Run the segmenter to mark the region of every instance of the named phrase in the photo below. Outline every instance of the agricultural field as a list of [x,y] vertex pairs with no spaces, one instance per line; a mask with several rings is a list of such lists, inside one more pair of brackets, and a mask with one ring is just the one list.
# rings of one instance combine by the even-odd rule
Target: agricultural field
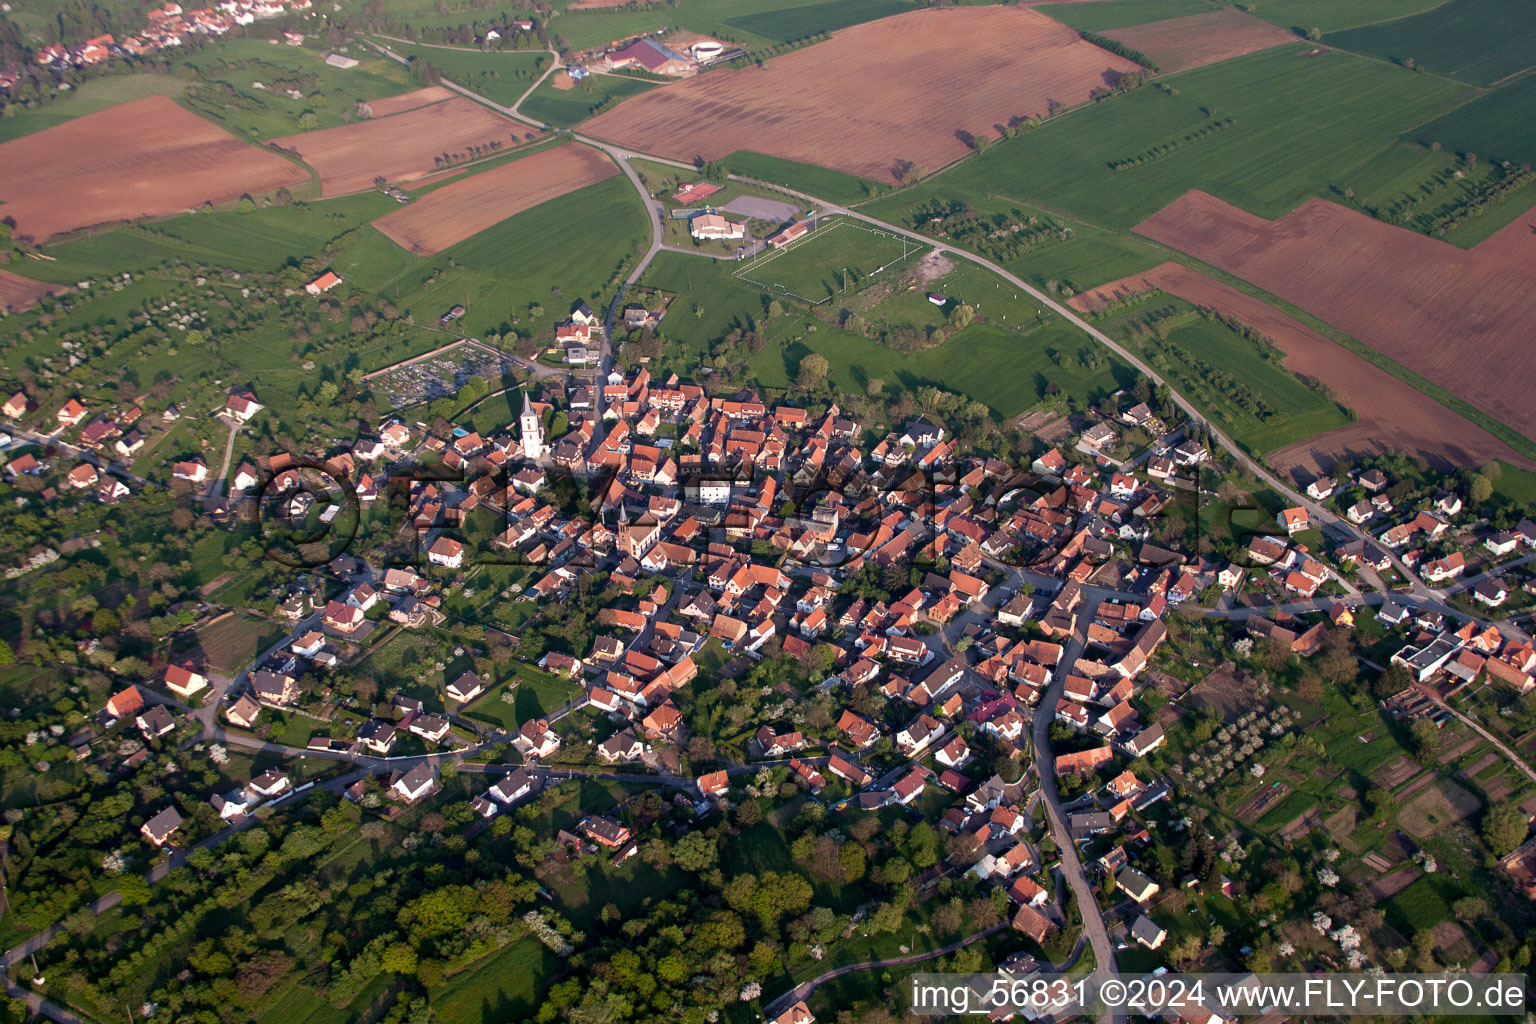
[[299,165],[245,143],[160,96],[151,96],[95,113],[0,145],[0,166],[8,169],[0,186],[0,196],[17,238],[40,242],[61,233],[116,221],[170,215],[208,203],[219,203],[302,183],[310,177]]
[[[1333,399],[1282,367],[1280,350],[1244,337],[1230,326],[1198,312],[1193,305],[1151,294],[1121,315],[1108,320],[1106,329],[1140,348],[1144,360],[1172,379],[1214,422],[1252,453],[1260,454],[1348,424],[1352,416]],[[1149,337],[1137,330],[1141,318],[1153,309],[1159,317],[1156,336]]]
[[[973,201],[999,194],[1016,202],[1035,203],[1116,231],[1126,231],[1191,188],[1200,188],[1260,216],[1279,217],[1311,197],[1351,187],[1363,204],[1397,195],[1448,164],[1447,156],[1401,142],[1398,134],[1467,100],[1470,90],[1440,77],[1417,75],[1336,50],[1310,59],[1304,44],[1280,47],[1161,79],[1169,88],[1144,87],[1025,132],[952,169],[931,185],[873,202],[867,212],[889,219],[902,216],[939,191]],[[1229,118],[1231,122],[1186,141],[1187,137]]]
[[[942,167],[970,153],[969,132],[989,139],[1015,118],[1043,116],[1052,104],[1076,105],[1118,74],[1135,71],[1137,66],[1083,41],[1074,31],[1026,8],[990,7],[918,11],[843,30],[828,40],[772,59],[764,67],[712,72],[631,99],[583,125],[589,135],[680,160],[715,160],[744,149],[890,183]],[[962,76],[970,85],[957,93],[949,84]],[[921,60],[910,47],[922,39]]]
[[553,58],[548,52],[511,50],[484,52],[460,47],[402,43],[392,39],[380,39],[380,43],[401,56],[427,61],[435,67],[442,77],[500,104],[510,106],[533,85],[549,66]]
[[693,0],[683,6],[665,9],[608,5],[600,7],[567,6],[564,12],[550,20],[549,32],[575,50],[585,49],[666,26],[734,42],[753,51],[913,10],[916,5],[906,0],[726,0]]
[[31,279],[0,268],[0,310],[10,313],[20,312],[28,308],[36,301],[44,296],[60,294],[68,289]]
[[1073,2],[1036,4],[1035,9],[1075,29],[1102,33],[1111,30],[1204,14],[1227,9],[1217,5],[1210,0],[1073,0]]
[[183,105],[234,134],[255,142],[305,129],[334,127],[359,119],[358,103],[380,101],[413,88],[408,69],[358,44],[335,51],[361,61],[357,67],[341,70],[325,63],[326,51],[299,47],[273,46],[263,38],[230,39],[187,53],[182,65],[196,73],[182,98]]
[[851,290],[856,292],[883,274],[894,278],[910,267],[926,251],[921,244],[845,219],[821,220],[814,231],[782,249],[771,249],[741,264],[734,274],[740,280],[772,294],[784,295],[815,304],[832,301]]
[[1294,41],[1295,35],[1234,8],[1223,9],[1108,31],[1104,35],[1146,55],[1156,62],[1160,72],[1169,74],[1211,64]]
[[1282,364],[1289,373],[1321,382],[1336,399],[1355,414],[1356,422],[1323,432],[1320,428],[1303,440],[1270,452],[1268,462],[1303,483],[1330,470],[1337,459],[1393,450],[1410,454],[1440,468],[1480,465],[1492,459],[1525,461],[1509,446],[1408,383],[1331,340],[1265,302],[1180,263],[1166,262],[1147,271],[1073,297],[1070,304],[1085,312],[1095,312],[1110,303],[1125,300],[1150,289],[1158,289],[1204,309],[1211,309],[1257,330],[1286,354]]
[[817,166],[764,155],[748,151],[738,151],[723,158],[718,162],[731,173],[751,177],[770,184],[781,185],[837,203],[856,203],[887,192],[889,187],[878,182]]
[[461,162],[527,141],[533,130],[466,98],[456,97],[394,115],[269,140],[269,144],[296,154],[320,175],[322,194],[328,197],[374,188],[379,178],[394,184],[408,182]]
[[[468,314],[456,327],[458,333],[478,337],[509,332],[514,319],[520,320],[519,330],[536,331],[552,328],[578,298],[597,304],[616,282],[620,269],[629,265],[647,236],[643,210],[628,179],[615,176],[519,213],[425,260],[408,253],[371,227],[335,258],[334,267],[359,289],[398,298],[399,304],[435,318],[456,303],[467,306]],[[527,314],[529,305],[542,304],[547,312],[537,321]]]
[[1536,163],[1536,73],[1525,75],[1447,114],[1405,132],[1403,138],[1426,146],[1437,143],[1454,152],[1476,154],[1483,159],[1528,164]]
[[140,99],[157,96],[176,99],[182,96],[190,84],[186,80],[158,74],[134,73],[89,80],[47,103],[26,110],[12,105],[4,117],[0,117],[0,143],[54,127],[83,116]]
[[1398,19],[1432,9],[1440,5],[1445,0],[1263,0],[1250,3],[1251,12],[1268,21],[1301,35],[1314,28],[1326,33]]
[[438,188],[373,222],[374,227],[416,255],[434,255],[509,217],[618,173],[618,169],[606,155],[591,147],[569,143],[515,160]]
[[1415,15],[1364,27],[1331,33],[1323,37],[1326,44],[1369,54],[1388,61],[1414,64],[1476,85],[1489,86],[1536,66],[1536,36],[1531,33],[1531,9],[1526,0],[1450,0],[1442,5]]
[[1536,309],[1536,234],[1530,229],[1535,213],[1519,219],[1470,251],[1379,222],[1333,203],[1315,199],[1275,222],[1265,221],[1203,193],[1193,191],[1137,227],[1139,233],[1242,278],[1302,308],[1529,437],[1536,434],[1536,417],[1525,400],[1522,381],[1532,368],[1533,355],[1524,340]]
[[596,74],[574,83],[562,72],[556,72],[534,89],[519,109],[520,113],[558,127],[570,127],[592,116],[596,110],[608,107],[630,97],[640,95],[655,87],[655,83],[640,78],[617,74]]
[[[749,376],[769,391],[785,388],[795,379],[802,358],[814,351],[829,360],[831,385],[837,390],[864,394],[871,380],[882,381],[889,396],[935,385],[986,404],[997,417],[1013,417],[1057,395],[1084,405],[1134,381],[1133,373],[1064,322],[1052,317],[1038,318],[1032,301],[1011,297],[988,272],[962,264],[931,285],[959,301],[975,303],[980,321],[932,347],[906,352],[822,321],[793,313],[764,323],[771,295],[735,277],[737,263],[698,260],[680,254],[662,253],[648,270],[641,283],[679,295],[663,329],[671,345],[660,366],[682,368],[708,361],[709,342],[752,320],[768,342],[749,360]],[[867,280],[863,292],[853,288],[850,272],[850,292],[824,309],[846,306],[870,323],[872,335],[884,330],[922,331],[928,324],[943,323],[944,315],[924,299],[925,288],[886,290],[895,283]]]

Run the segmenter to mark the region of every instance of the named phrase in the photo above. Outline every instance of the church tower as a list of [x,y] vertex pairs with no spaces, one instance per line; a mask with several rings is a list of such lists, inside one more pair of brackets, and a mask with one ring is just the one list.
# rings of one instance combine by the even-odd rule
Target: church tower
[[523,406],[520,417],[521,445],[528,459],[537,461],[543,457],[545,448],[540,419],[538,415],[533,409],[525,389]]

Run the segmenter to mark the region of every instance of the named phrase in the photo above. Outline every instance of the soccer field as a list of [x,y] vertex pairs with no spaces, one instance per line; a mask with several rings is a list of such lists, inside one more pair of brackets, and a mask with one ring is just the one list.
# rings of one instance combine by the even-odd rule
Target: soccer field
[[852,293],[886,276],[897,274],[927,251],[922,245],[904,237],[844,219],[829,218],[818,223],[815,230],[782,249],[769,250],[743,263],[734,276],[739,280],[771,294],[783,295],[815,304],[830,301],[838,295]]

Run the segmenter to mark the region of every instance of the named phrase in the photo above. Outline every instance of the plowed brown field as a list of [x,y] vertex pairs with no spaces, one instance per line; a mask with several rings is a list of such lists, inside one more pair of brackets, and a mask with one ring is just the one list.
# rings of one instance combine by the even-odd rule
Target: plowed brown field
[[913,164],[931,172],[968,153],[967,133],[991,135],[1014,118],[1046,114],[1049,101],[1073,105],[1138,66],[1083,41],[1074,30],[1025,7],[992,6],[920,10],[846,28],[823,42],[769,60],[764,66],[711,72],[638,95],[584,123],[583,129],[593,136],[637,150],[683,160],[715,160],[742,149],[841,170],[885,182],[897,181],[903,168]]
[[341,126],[269,140],[271,144],[295,153],[321,175],[322,194],[328,197],[373,188],[379,176],[393,184],[409,181],[443,168],[436,158],[446,155],[467,155],[471,145],[487,146],[492,140],[509,147],[522,139],[521,125],[469,99],[457,97],[385,117],[377,117]]
[[1528,400],[1536,352],[1530,340],[1536,321],[1536,210],[1530,211],[1472,250],[1464,250],[1316,198],[1271,223],[1201,192],[1191,191],[1137,226],[1136,231],[1245,279],[1320,318],[1524,434],[1536,438],[1536,405]]
[[302,167],[242,141],[164,97],[155,96],[121,104],[0,145],[0,196],[4,215],[15,219],[17,238],[39,244],[54,235],[76,229],[147,216],[161,216],[303,182],[309,178]]
[[1147,55],[1157,62],[1162,73],[1169,73],[1206,65],[1297,40],[1297,35],[1231,7],[1209,12],[1108,31],[1103,34]]
[[1358,414],[1356,422],[1271,452],[1267,461],[1303,484],[1331,470],[1336,460],[1392,450],[1412,455],[1440,468],[1478,465],[1496,457],[1535,470],[1536,462],[1521,457],[1506,444],[1397,377],[1321,335],[1259,299],[1178,263],[1168,262],[1146,271],[1077,295],[1069,303],[1084,312],[1094,312],[1112,301],[1155,288],[1249,325],[1267,335],[1286,355],[1283,364],[1291,372],[1321,380],[1338,400]]
[[457,95],[444,86],[436,85],[394,96],[367,101],[373,117],[385,117],[421,107],[452,98]]
[[418,255],[433,255],[522,211],[616,174],[618,169],[603,153],[589,146],[567,143],[449,184],[373,222],[374,226],[401,246]]
[[69,288],[37,281],[0,269],[0,310],[13,313],[22,311],[30,307],[37,299],[50,294],[61,294]]

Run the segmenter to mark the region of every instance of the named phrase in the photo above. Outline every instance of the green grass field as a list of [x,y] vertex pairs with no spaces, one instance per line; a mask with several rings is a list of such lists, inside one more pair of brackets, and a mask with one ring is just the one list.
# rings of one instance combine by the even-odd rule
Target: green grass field
[[936,386],[980,400],[1001,417],[1014,417],[1043,401],[1048,383],[1055,382],[1064,394],[1086,404],[1134,381],[1132,370],[1108,359],[1094,370],[1075,359],[1063,366],[1052,360],[1051,351],[1075,354],[1090,344],[1080,332],[1059,320],[1024,332],[990,324],[972,326],[934,348],[915,354],[903,354],[882,344],[821,325],[798,339],[763,348],[748,366],[766,388],[787,387],[805,355],[815,351],[828,359],[834,390],[863,391],[871,378],[885,381],[888,391]]
[[446,1024],[480,1024],[488,1020],[513,1019],[531,1014],[536,1008],[543,979],[557,969],[558,961],[538,940],[530,937],[514,943],[448,979],[431,993],[430,1001],[434,1018]]
[[[195,69],[201,79],[190,86],[182,99],[183,105],[234,134],[256,141],[314,128],[330,127],[356,120],[356,103],[398,94],[417,88],[407,69],[367,48],[355,44],[348,55],[363,62],[359,66],[343,70],[325,64],[326,52],[301,47],[275,46],[261,38],[230,39],[189,53],[184,66]],[[300,99],[289,96],[289,89],[301,93]]]
[[394,40],[380,40],[401,56],[424,59],[437,68],[442,77],[482,95],[496,103],[511,105],[539,78],[553,58],[547,52],[510,50],[497,52],[481,52],[452,47],[401,43]]
[[768,39],[786,42],[909,11],[914,5],[906,0],[823,0],[816,3],[757,12],[727,19],[725,24]]
[[1519,164],[1536,162],[1536,72],[1523,76],[1451,112],[1404,133],[1404,138],[1423,144],[1438,142],[1452,152],[1474,152],[1482,159],[1499,161],[1506,160]]
[[596,107],[611,98],[619,100],[642,93],[654,87],[653,83],[638,78],[608,74],[598,74],[589,76],[567,91],[554,88],[552,76],[540,85],[519,108],[523,114],[559,127],[570,127],[592,116]]
[[1063,23],[1081,31],[1100,32],[1179,17],[1211,12],[1222,6],[1206,0],[1097,0],[1090,3],[1062,3],[1041,5],[1036,9]]
[[1213,319],[1199,318],[1168,333],[1171,350],[1199,361],[1247,385],[1276,410],[1274,415],[1263,419],[1235,405],[1222,391],[1203,380],[1190,363],[1181,358],[1172,359],[1163,369],[1177,379],[1182,392],[1198,404],[1214,422],[1250,451],[1263,454],[1310,436],[1346,425],[1353,419],[1324,394],[1308,386],[1277,363],[1265,359],[1255,344]]
[[882,274],[891,276],[905,269],[926,251],[921,245],[847,220],[837,219],[822,223],[817,230],[781,250],[770,250],[757,258],[741,263],[735,273],[739,280],[773,293],[786,293],[810,302],[835,301],[838,295],[870,284]]
[[1314,26],[1324,32],[1332,32],[1409,16],[1439,6],[1445,0],[1251,0],[1249,7],[1255,15],[1273,23],[1303,33]]
[[1490,85],[1536,65],[1536,36],[1532,30],[1532,9],[1528,0],[1450,0],[1442,5],[1411,17],[1325,35],[1324,43],[1398,62],[1411,58],[1421,67],[1479,85]]
[[[1279,217],[1310,197],[1349,186],[1366,201],[1423,180],[1440,156],[1399,141],[1398,134],[1466,100],[1470,90],[1440,77],[1414,74],[1372,60],[1336,51],[1308,60],[1303,46],[1285,46],[1164,79],[1178,95],[1150,87],[1077,111],[991,149],[944,174],[936,183],[873,202],[868,212],[903,219],[924,200],[942,191],[976,201],[993,194],[1059,211],[1111,230],[1126,231],[1190,188],[1201,188],[1262,217]],[[1114,172],[1108,164],[1178,140],[1213,117],[1234,117],[1234,124],[1126,171]]]
[[745,151],[736,151],[720,161],[731,173],[751,177],[770,184],[781,185],[833,202],[845,204],[860,202],[888,192],[890,188],[883,184],[835,170]]
[[692,0],[676,7],[657,4],[649,7],[568,10],[549,20],[550,35],[565,40],[571,48],[582,49],[665,27],[679,28],[733,42],[753,50],[913,9],[917,6],[905,0],[808,0],[800,2],[781,0]]
[[375,230],[365,228],[335,261],[335,268],[362,290],[379,293],[434,321],[441,311],[459,302],[469,309],[458,330],[475,337],[503,329],[513,316],[520,316],[525,330],[546,326],[529,322],[526,308],[536,302],[546,307],[546,323],[554,324],[579,297],[597,303],[614,284],[619,267],[635,258],[637,245],[646,237],[645,215],[628,180],[618,175],[509,218],[434,257],[423,259],[410,255]]

